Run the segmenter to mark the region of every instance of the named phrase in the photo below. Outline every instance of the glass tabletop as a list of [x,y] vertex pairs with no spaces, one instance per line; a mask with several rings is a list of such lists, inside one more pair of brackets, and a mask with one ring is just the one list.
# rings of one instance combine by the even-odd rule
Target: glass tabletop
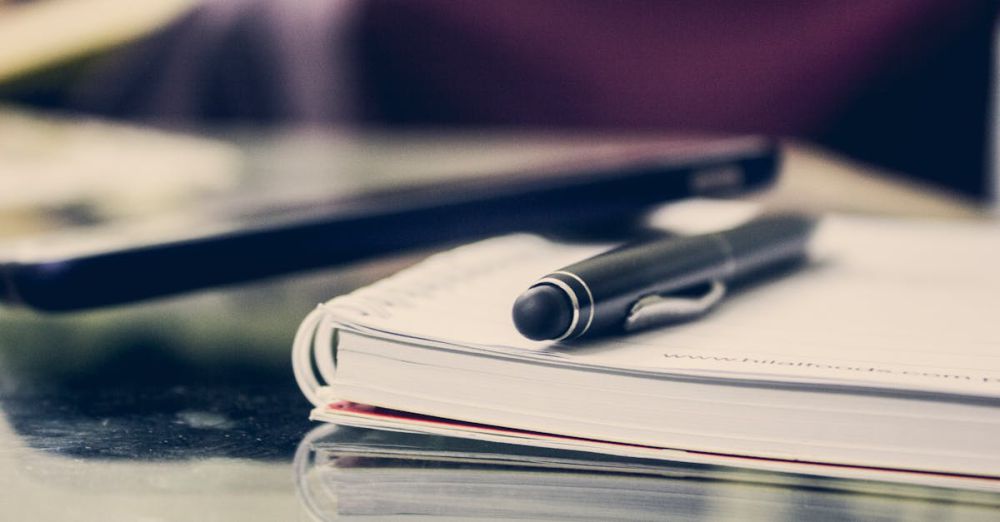
[[309,405],[293,382],[287,347],[299,319],[319,300],[379,278],[415,260],[409,257],[129,307],[68,315],[40,315],[6,309],[0,318],[3,345],[0,354],[0,513],[10,520],[247,520],[438,519],[597,520],[622,519],[731,520],[994,520],[998,500],[944,491],[929,492],[821,484],[778,475],[737,473],[665,463],[652,466],[591,455],[492,445],[317,425],[307,420]]
[[47,315],[5,308],[0,315],[0,511],[5,520],[295,520],[305,516],[295,490],[291,464],[296,448],[313,424],[307,418],[309,405],[293,382],[287,346],[300,318],[322,299],[383,276],[405,261],[390,261],[137,305],[77,314]]

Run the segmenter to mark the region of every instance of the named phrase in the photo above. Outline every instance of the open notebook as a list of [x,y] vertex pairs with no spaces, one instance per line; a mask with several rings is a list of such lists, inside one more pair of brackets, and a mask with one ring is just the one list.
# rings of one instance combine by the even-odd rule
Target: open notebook
[[993,224],[826,217],[814,241],[814,259],[805,269],[734,294],[702,320],[582,345],[532,342],[520,337],[510,321],[510,304],[536,277],[606,248],[563,244],[527,234],[494,238],[441,254],[381,282],[321,305],[304,320],[293,347],[296,376],[307,397],[317,406],[312,417],[337,423],[517,440],[600,451],[659,452],[666,458],[732,457],[757,462],[796,463],[952,477],[994,485],[1000,474],[1000,229]]

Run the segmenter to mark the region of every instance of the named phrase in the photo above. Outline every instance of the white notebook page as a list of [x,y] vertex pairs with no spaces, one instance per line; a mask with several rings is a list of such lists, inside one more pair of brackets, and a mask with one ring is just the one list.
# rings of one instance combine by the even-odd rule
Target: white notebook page
[[338,322],[389,335],[429,340],[476,350],[500,350],[526,357],[560,358],[570,363],[723,377],[898,388],[1000,397],[1000,226],[994,223],[911,221],[834,216],[822,221],[813,243],[814,261],[801,270],[728,296],[721,306],[700,320],[582,345],[541,343],[524,340],[513,327],[510,310],[515,297],[540,276],[604,249],[600,246],[570,246],[527,235],[507,236],[469,245],[431,259],[382,282],[326,304]]

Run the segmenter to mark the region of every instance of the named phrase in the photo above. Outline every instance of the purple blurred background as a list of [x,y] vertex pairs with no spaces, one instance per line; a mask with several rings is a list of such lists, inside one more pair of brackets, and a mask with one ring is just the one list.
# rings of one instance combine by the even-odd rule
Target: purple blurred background
[[976,197],[986,197],[991,118],[993,34],[998,4],[987,0],[774,1],[746,2],[733,0],[616,2],[589,0],[552,0],[489,2],[375,0],[225,1],[207,1],[164,30],[108,55],[59,95],[35,95],[33,101],[123,118],[186,125],[246,123],[255,125],[335,123],[398,126],[436,126],[758,133],[809,140],[872,163]]

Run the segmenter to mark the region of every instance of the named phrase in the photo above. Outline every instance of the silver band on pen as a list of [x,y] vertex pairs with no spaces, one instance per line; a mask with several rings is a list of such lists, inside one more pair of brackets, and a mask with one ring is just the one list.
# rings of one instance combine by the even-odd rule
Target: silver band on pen
[[[544,285],[550,285],[560,290],[566,294],[572,306],[572,316],[570,324],[565,333],[553,340],[559,341],[582,335],[589,330],[594,318],[594,300],[592,292],[584,280],[575,274],[563,270],[554,272],[539,280],[533,286]],[[581,324],[581,318],[586,316],[586,321]]]

